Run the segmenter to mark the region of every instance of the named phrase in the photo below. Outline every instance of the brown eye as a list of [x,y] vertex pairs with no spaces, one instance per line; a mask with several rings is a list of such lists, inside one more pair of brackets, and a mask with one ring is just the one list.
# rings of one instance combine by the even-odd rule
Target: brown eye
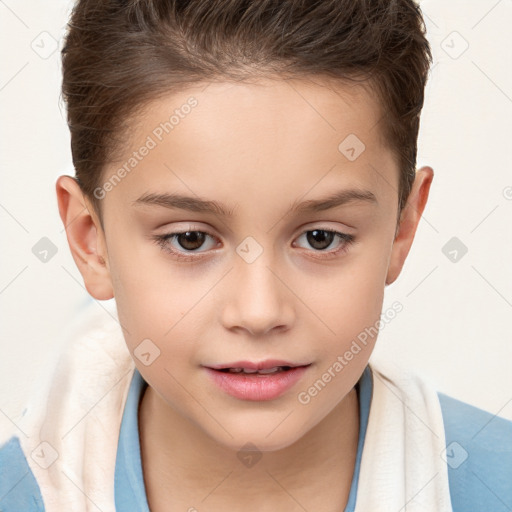
[[355,239],[354,235],[348,234],[325,228],[326,229],[314,229],[303,232],[295,241],[293,246],[298,246],[309,250],[308,252],[311,257],[320,258],[331,258],[346,252]]
[[198,230],[191,230],[187,231],[181,231],[165,234],[156,235],[151,238],[166,252],[177,259],[184,261],[193,261],[200,257],[204,254],[209,252],[209,249],[214,249],[218,244],[215,237],[209,233]]
[[192,251],[197,249],[201,247],[205,240],[205,233],[198,231],[188,231],[176,235],[176,240],[182,248],[188,250]]
[[306,238],[311,247],[318,250],[323,250],[330,246],[335,237],[335,233],[331,231],[321,230],[313,230],[307,232]]

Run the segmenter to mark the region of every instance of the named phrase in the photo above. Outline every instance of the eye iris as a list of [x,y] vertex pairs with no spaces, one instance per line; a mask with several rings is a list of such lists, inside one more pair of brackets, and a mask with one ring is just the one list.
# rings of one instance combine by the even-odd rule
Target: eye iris
[[332,242],[334,238],[335,234],[331,232],[324,230],[311,230],[313,231],[308,231],[307,236],[307,240],[310,245],[316,249],[322,250],[328,247]]
[[205,234],[201,232],[197,231],[188,231],[178,235],[177,238],[180,245],[185,249],[190,250],[194,250],[199,248],[204,242],[205,238]]

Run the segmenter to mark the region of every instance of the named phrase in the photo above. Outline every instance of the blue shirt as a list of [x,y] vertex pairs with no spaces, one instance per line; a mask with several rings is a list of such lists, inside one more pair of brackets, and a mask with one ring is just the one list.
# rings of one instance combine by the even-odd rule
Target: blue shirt
[[[512,422],[438,392],[442,409],[447,449],[441,456],[447,461],[451,499],[454,512],[512,512]],[[141,463],[138,422],[138,406],[147,384],[136,369],[130,385],[121,425],[115,471],[115,503],[117,512],[150,512],[146,496]],[[44,507],[38,486],[22,452],[17,437],[12,437],[0,449],[0,511],[5,512],[44,512]],[[344,512],[353,512],[357,496],[360,465],[371,402],[373,384],[370,370],[367,366],[356,386],[359,400],[360,426],[356,462],[348,502]]]

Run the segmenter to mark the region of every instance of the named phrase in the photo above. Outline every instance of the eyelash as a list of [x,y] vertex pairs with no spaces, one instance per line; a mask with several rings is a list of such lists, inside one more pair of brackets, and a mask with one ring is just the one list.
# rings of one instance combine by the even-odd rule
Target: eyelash
[[[200,256],[193,256],[194,252],[182,252],[171,248],[168,242],[179,236],[188,232],[195,232],[204,234],[214,239],[215,237],[204,231],[190,229],[185,231],[180,231],[159,235],[154,235],[152,238],[164,251],[174,256],[181,261],[192,261],[197,260]],[[321,231],[334,234],[342,243],[337,249],[329,251],[321,250],[313,250],[313,252],[328,254],[330,256],[314,256],[315,258],[322,259],[326,259],[348,251],[349,246],[355,241],[355,236],[349,234],[343,233],[327,228],[314,228],[303,232],[299,237],[307,233],[315,231]],[[199,253],[206,252],[206,251],[199,252]]]

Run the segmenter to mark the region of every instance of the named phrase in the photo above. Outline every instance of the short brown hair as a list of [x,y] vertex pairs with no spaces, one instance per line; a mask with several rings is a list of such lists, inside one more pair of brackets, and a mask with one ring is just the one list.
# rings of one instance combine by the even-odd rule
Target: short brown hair
[[432,57],[420,8],[410,0],[78,0],[71,15],[62,53],[63,81],[62,87],[71,135],[71,149],[78,183],[102,220],[101,204],[93,192],[101,183],[103,169],[122,143],[120,135],[126,122],[140,107],[159,96],[181,90],[191,85],[210,80],[240,80],[267,75],[297,78],[313,76],[366,82],[377,95],[382,108],[381,135],[396,156],[400,172],[399,189],[399,214],[407,200],[415,174],[419,118],[424,100],[424,90]]

